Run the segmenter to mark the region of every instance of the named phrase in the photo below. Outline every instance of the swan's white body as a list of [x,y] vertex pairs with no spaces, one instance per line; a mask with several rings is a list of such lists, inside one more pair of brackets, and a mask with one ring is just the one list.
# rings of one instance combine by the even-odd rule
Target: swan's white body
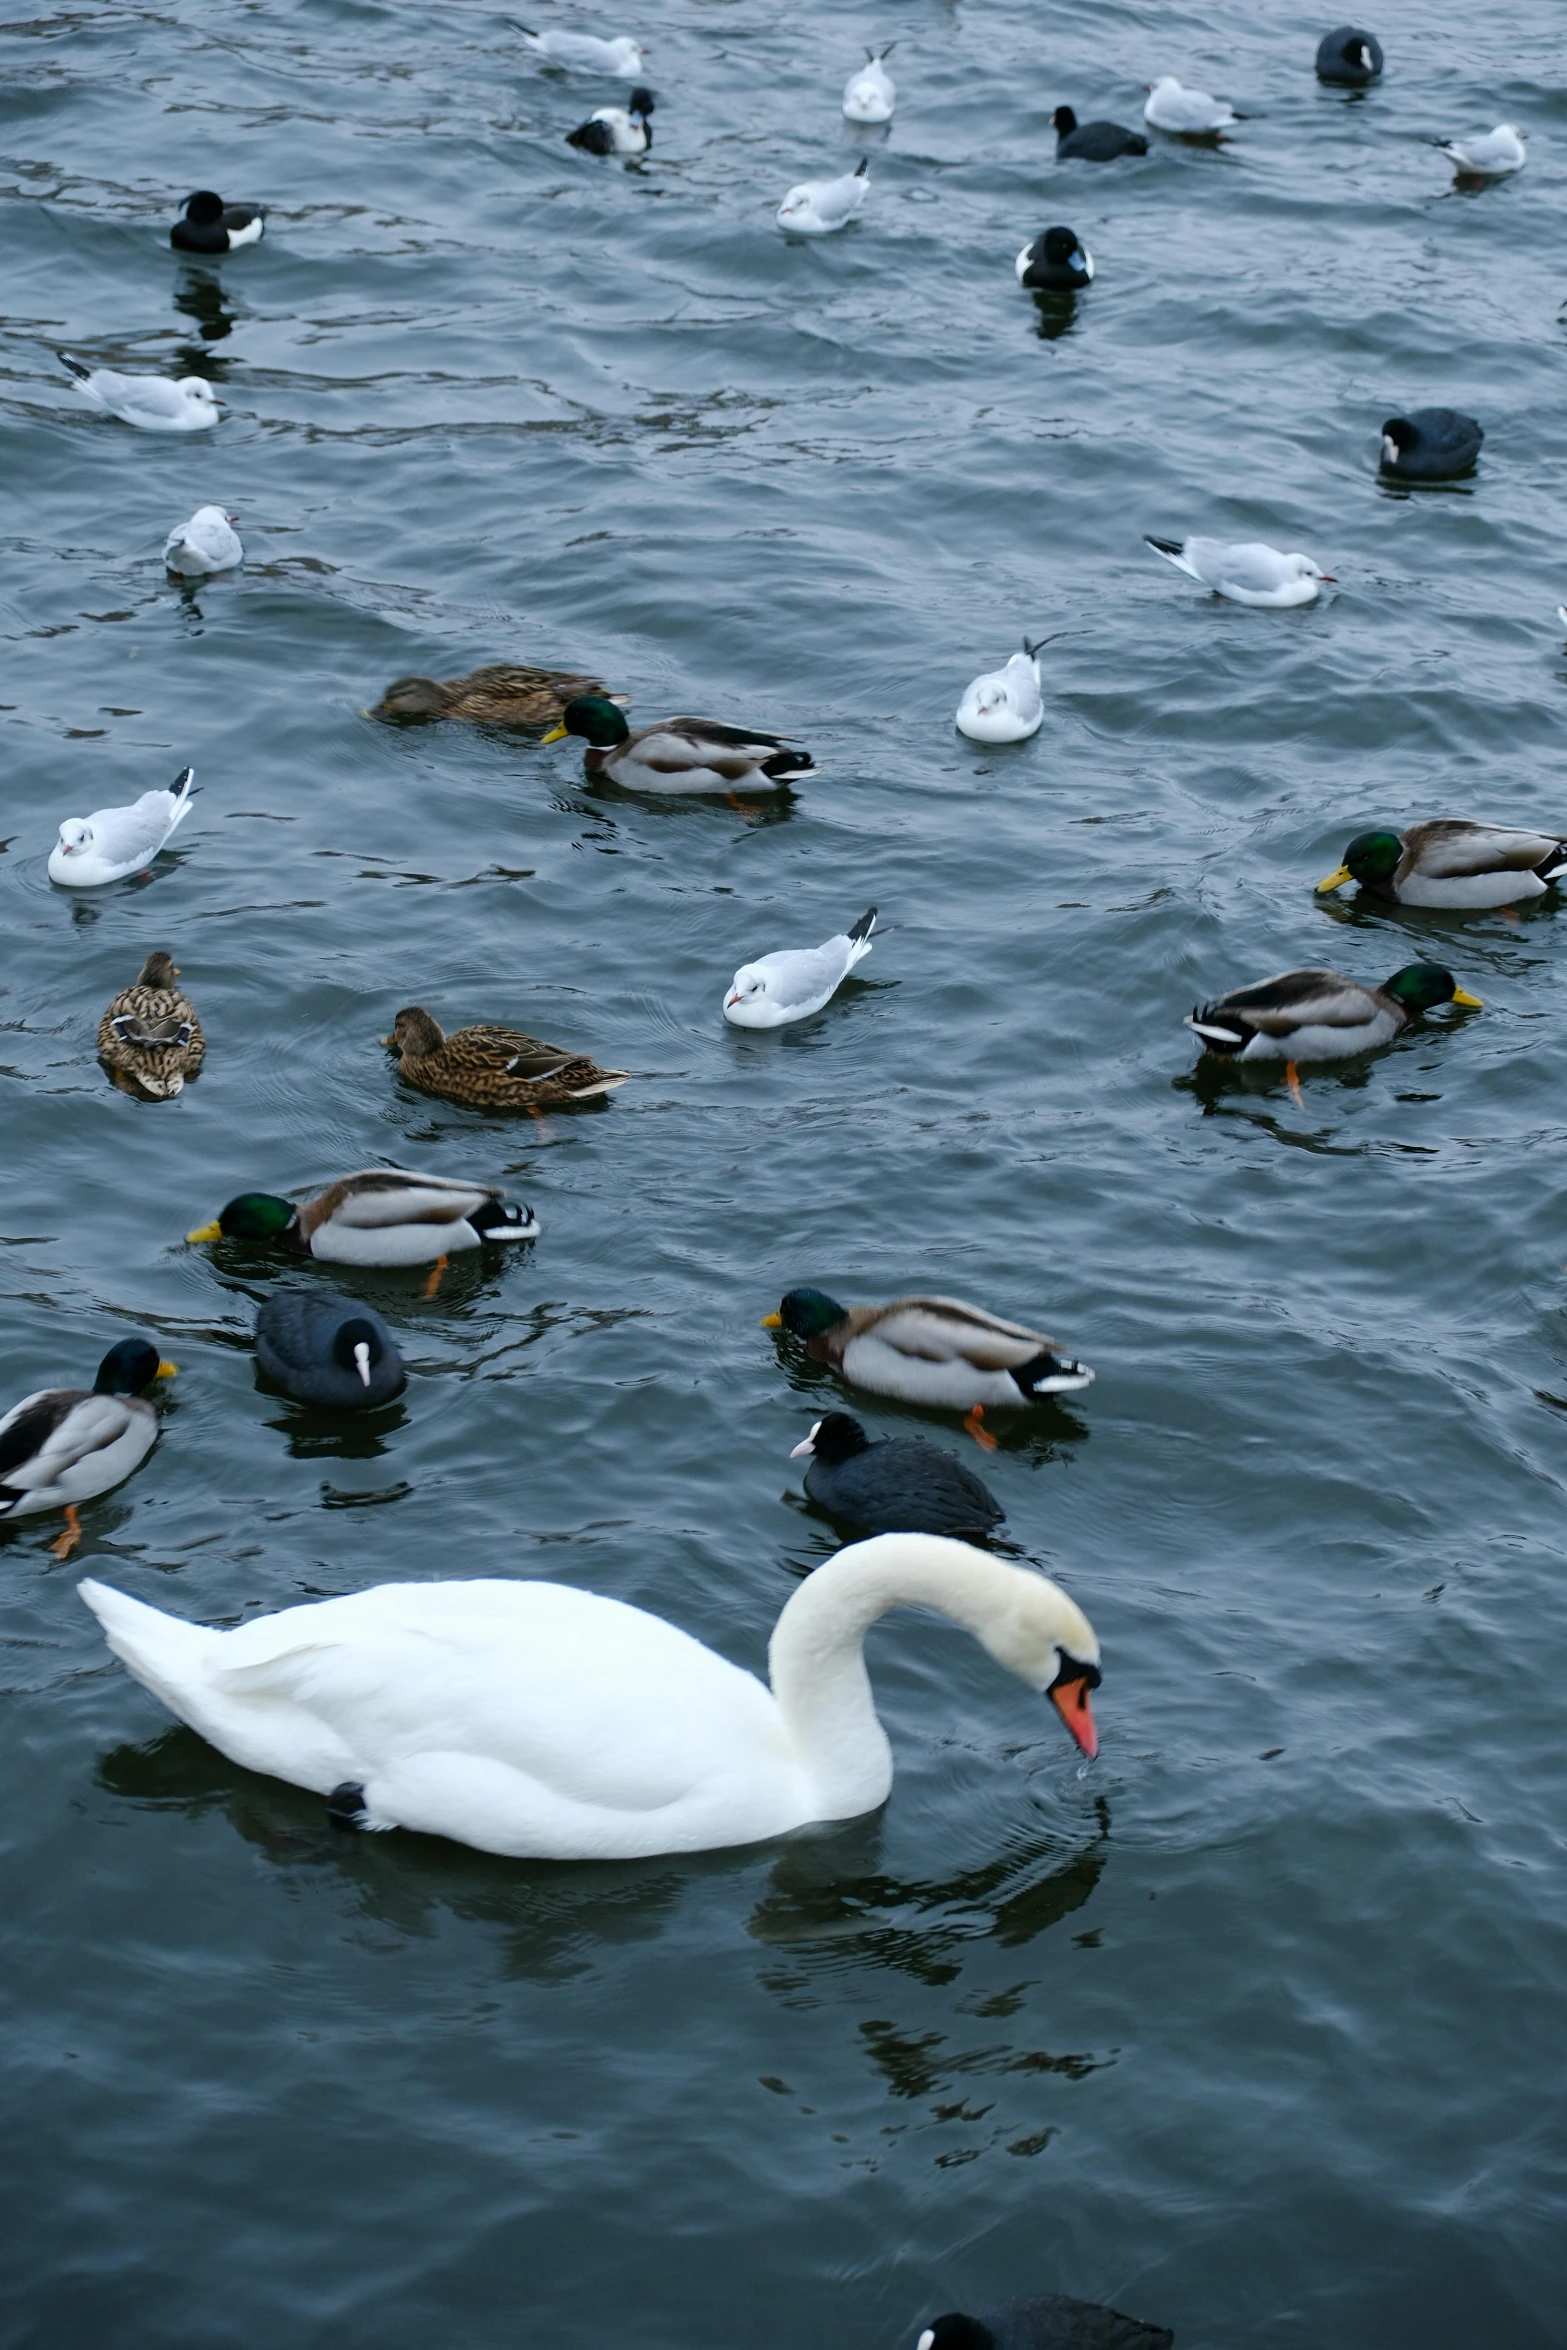
[[869,188],[864,163],[856,171],[830,180],[801,183],[791,188],[776,213],[779,225],[790,232],[806,235],[824,235],[841,230],[859,213]]
[[814,1821],[854,1817],[884,1802],[894,1776],[890,1748],[874,1707],[861,1647],[870,1624],[898,1604],[931,1605],[969,1628],[996,1658],[1041,1692],[1074,1664],[1097,1671],[1098,1643],[1081,1610],[1049,1579],[945,1538],[891,1534],[849,1547],[817,1570],[788,1600],[770,1641],[771,1688],[663,1620],[614,1600],[553,1583],[492,1580],[388,1585],[262,1618],[225,1633],[172,1617],[91,1580],[79,1586],[114,1652],[160,1701],[235,1762],[325,1795],[347,1782],[363,1790],[363,1826],[413,1828],[504,1855],[563,1859],[626,1858],[752,1843]]
[[843,115],[851,121],[862,124],[881,124],[890,120],[895,110],[896,96],[895,84],[883,61],[886,52],[868,52],[865,66],[855,71],[845,84],[842,105]]
[[738,969],[723,1002],[724,1017],[733,1025],[755,1029],[774,1028],[812,1016],[826,1005],[851,969],[871,951],[875,912],[873,907],[850,930],[808,950],[781,950],[758,958]]
[[195,377],[173,380],[150,376],[130,376],[106,369],[87,370],[60,354],[72,374],[76,390],[91,405],[145,431],[182,432],[211,428],[219,421],[220,401],[207,380]]
[[1493,177],[1506,176],[1523,168],[1527,161],[1526,134],[1504,123],[1483,136],[1435,143],[1460,173],[1475,177]]
[[966,690],[956,712],[956,726],[968,738],[988,744],[1026,740],[1040,729],[1043,715],[1039,661],[1026,650],[1013,655],[1003,669],[977,677]]
[[1238,119],[1231,105],[1200,90],[1184,87],[1176,77],[1167,75],[1150,84],[1143,117],[1151,127],[1176,135],[1206,135],[1233,125]]
[[1315,602],[1322,582],[1332,583],[1332,576],[1322,572],[1313,559],[1301,552],[1283,553],[1262,542],[1225,542],[1194,536],[1177,545],[1148,538],[1147,543],[1185,574],[1221,596],[1243,604],[1268,608],[1286,608]]
[[146,792],[131,805],[97,810],[87,819],[68,819],[60,826],[60,837],[48,860],[49,877],[58,884],[74,887],[101,886],[143,869],[156,856],[189,811],[194,771],[186,767],[176,779],[173,789]]
[[237,566],[243,561],[243,546],[228,516],[220,506],[210,505],[199,508],[189,521],[173,529],[163,549],[166,568],[186,576],[203,576]]

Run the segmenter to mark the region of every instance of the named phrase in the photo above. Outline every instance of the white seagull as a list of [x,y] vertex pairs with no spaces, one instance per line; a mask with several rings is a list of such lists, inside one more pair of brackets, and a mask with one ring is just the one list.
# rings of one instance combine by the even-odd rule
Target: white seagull
[[848,120],[863,124],[882,124],[892,119],[896,100],[895,82],[885,68],[884,61],[896,44],[890,43],[880,51],[866,50],[866,65],[852,73],[844,87],[842,110]]
[[134,804],[97,810],[88,819],[70,819],[61,824],[59,841],[47,860],[50,879],[65,886],[88,887],[111,883],[146,867],[162,848],[189,811],[194,769],[185,767],[169,790],[148,790]]
[[1527,163],[1526,133],[1511,125],[1502,124],[1486,134],[1465,140],[1433,140],[1433,144],[1450,159],[1459,173],[1477,177],[1500,177],[1519,171]]
[[164,547],[164,561],[167,569],[186,576],[203,576],[237,566],[243,561],[243,546],[232,525],[239,517],[227,515],[220,506],[208,505],[198,509],[188,521],[171,531]]
[[829,1001],[850,970],[870,951],[877,910],[872,906],[849,930],[812,949],[779,951],[764,956],[738,969],[723,1005],[724,1017],[733,1025],[758,1029],[773,1028],[810,1017]]
[[1241,119],[1229,103],[1200,90],[1184,87],[1175,76],[1164,75],[1148,86],[1149,93],[1144,109],[1144,120],[1152,127],[1172,134],[1203,135],[1224,129]]
[[1043,713],[1039,665],[1036,656],[1039,647],[1023,639],[1023,652],[1013,655],[1003,668],[976,678],[966,690],[957,709],[955,722],[960,732],[974,740],[990,744],[1026,740],[1041,728]]
[[153,376],[128,376],[106,369],[89,370],[61,350],[56,354],[74,378],[77,391],[91,405],[143,430],[163,432],[183,432],[208,428],[216,424],[221,401],[204,378],[188,377],[177,381]]
[[509,20],[545,62],[570,70],[593,72],[624,79],[639,79],[645,67],[646,52],[642,44],[628,35],[606,39],[575,31],[555,29],[538,32],[514,20]]
[[1146,536],[1146,543],[1188,576],[1226,598],[1244,604],[1273,608],[1293,607],[1315,601],[1322,583],[1334,584],[1334,576],[1323,572],[1311,557],[1299,552],[1283,553],[1262,542],[1231,543],[1196,536],[1179,542]]
[[801,183],[791,188],[776,213],[779,226],[798,234],[823,235],[842,229],[861,210],[868,187],[868,162],[862,159],[855,172],[830,180]]

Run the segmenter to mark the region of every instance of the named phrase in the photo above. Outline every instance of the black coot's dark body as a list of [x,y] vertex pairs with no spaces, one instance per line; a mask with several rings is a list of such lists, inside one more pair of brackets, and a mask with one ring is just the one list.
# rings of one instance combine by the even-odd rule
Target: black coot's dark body
[[1381,74],[1384,61],[1382,48],[1375,36],[1357,27],[1341,26],[1324,35],[1318,47],[1315,67],[1317,78],[1325,83],[1338,86],[1363,87]]
[[[406,1385],[406,1372],[394,1338],[382,1319],[365,1305],[333,1293],[290,1289],[269,1297],[258,1311],[255,1336],[256,1356],[266,1376],[296,1400],[339,1409],[370,1409],[394,1399]],[[365,1346],[368,1385],[361,1376],[354,1349]]]
[[816,1505],[866,1533],[917,1532],[954,1536],[987,1534],[1006,1514],[985,1485],[951,1453],[918,1439],[890,1439],[871,1443],[860,1423],[847,1413],[827,1413],[798,1452],[811,1452],[804,1480],[806,1493]]
[[1149,151],[1146,137],[1105,119],[1080,125],[1071,106],[1056,107],[1052,120],[1057,133],[1057,158],[1105,162],[1127,155],[1142,156]]
[[1080,290],[1092,282],[1083,249],[1074,231],[1064,226],[1056,226],[1043,231],[1028,250],[1028,259],[1020,281],[1025,288],[1042,291],[1073,292]]
[[[1414,481],[1439,481],[1452,479],[1473,469],[1484,440],[1483,428],[1474,418],[1445,407],[1416,410],[1407,416],[1389,419],[1382,427],[1383,445],[1380,469],[1392,478]],[[1397,455],[1389,455],[1387,443],[1395,444]]]
[[1172,2330],[1137,2320],[1111,2308],[1063,2295],[1050,2295],[1014,2301],[973,2314],[950,2313],[932,2321],[918,2339],[931,2350],[1173,2350],[1175,2337]]
[[265,220],[265,207],[251,205],[226,205],[214,191],[204,190],[195,193],[188,199],[184,216],[171,227],[170,242],[176,249],[210,255],[227,253],[238,232]]

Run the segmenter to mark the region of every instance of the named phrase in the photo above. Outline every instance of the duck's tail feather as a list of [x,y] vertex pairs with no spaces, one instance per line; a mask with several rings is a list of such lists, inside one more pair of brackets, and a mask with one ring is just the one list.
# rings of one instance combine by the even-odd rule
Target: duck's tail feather
[[810,754],[795,749],[781,749],[760,762],[760,770],[776,782],[790,781],[814,770],[814,761]]

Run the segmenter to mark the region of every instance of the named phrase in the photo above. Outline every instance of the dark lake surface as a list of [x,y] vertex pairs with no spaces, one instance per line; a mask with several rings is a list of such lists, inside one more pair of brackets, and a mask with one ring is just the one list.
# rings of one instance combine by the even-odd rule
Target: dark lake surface
[[[540,71],[491,7],[175,1],[47,12],[0,27],[4,464],[0,1340],[8,1401],[145,1330],[181,1364],[159,1448],[57,1563],[46,1518],[0,1540],[5,2346],[892,2350],[931,2312],[1025,2289],[1090,2294],[1175,2325],[1182,2350],[1544,2350],[1563,2341],[1564,1415],[1562,1160],[1567,1054],[1561,914],[1410,915],[1311,893],[1363,824],[1446,814],[1567,827],[1562,222],[1567,86],[1559,9],[1384,8],[1385,82],[1354,99],[1311,78],[1320,23],[1282,7],[702,1],[539,18],[643,35],[660,110],[645,168],[581,157],[562,134],[625,87]],[[943,1289],[1052,1330],[1099,1373],[1073,1407],[1016,1416],[986,1464],[950,1422],[861,1399],[873,1433],[934,1433],[984,1469],[1016,1547],[1068,1585],[1105,1644],[1099,1762],[955,1627],[899,1616],[870,1645],[899,1775],[883,1816],[771,1848],[619,1867],[517,1866],[410,1836],[335,1837],[314,1798],[227,1765],[128,1680],[74,1593],[81,1571],[208,1621],[432,1573],[550,1576],[647,1605],[754,1668],[793,1579],[834,1547],[786,1456],[833,1390],[757,1327],[796,1281],[852,1299]],[[288,1189],[383,1161],[501,1176],[543,1219],[536,1248],[457,1263],[428,1303],[415,1276],[343,1276],[394,1322],[412,1370],[404,1400],[351,1432],[256,1391],[248,1331],[278,1267],[181,1242],[240,1188]],[[579,748],[364,720],[390,677],[514,657],[585,666],[634,696],[634,720],[692,709],[789,733],[819,764],[776,808],[651,804],[585,787]],[[1300,962],[1379,980],[1419,953],[1449,963],[1485,1011],[1434,1016],[1377,1059],[1304,1081],[1196,1079],[1181,1018],[1195,998]],[[502,1122],[407,1092],[375,1041],[404,1002],[553,1036],[638,1074],[602,1115]],[[93,1056],[98,1013],[155,945],[173,950],[208,1032],[207,1071],[173,1106],[116,1094]],[[165,784],[193,761],[199,804],[151,880],[74,898],[44,873],[59,820]],[[726,1030],[721,992],[749,955],[825,937],[875,902],[876,950],[822,1018],[779,1035]],[[1145,163],[1056,167],[1050,108],[1133,121],[1159,71],[1228,95],[1250,118],[1222,151],[1158,141]],[[1220,605],[1150,555],[1140,534],[1256,536],[1310,552],[1340,583],[1304,612]],[[230,406],[215,435],[157,439],[89,413],[51,354],[216,380]],[[1430,401],[1473,410],[1488,436],[1473,482],[1419,497],[1378,488],[1377,426]],[[998,753],[952,731],[960,690],[1028,634],[1048,636],[1044,730]],[[204,269],[169,252],[167,223],[200,185],[273,206],[263,244]],[[790,244],[772,222],[785,188],[870,151],[870,200],[843,237]],[[245,569],[188,593],[163,576],[165,533],[208,500],[241,515]],[[1040,310],[1012,277],[1017,248],[1056,221],[1080,231],[1100,273],[1075,310]],[[1513,120],[1532,135],[1527,171],[1470,196],[1425,141]],[[891,133],[851,131],[838,96],[865,43],[897,37]]]

